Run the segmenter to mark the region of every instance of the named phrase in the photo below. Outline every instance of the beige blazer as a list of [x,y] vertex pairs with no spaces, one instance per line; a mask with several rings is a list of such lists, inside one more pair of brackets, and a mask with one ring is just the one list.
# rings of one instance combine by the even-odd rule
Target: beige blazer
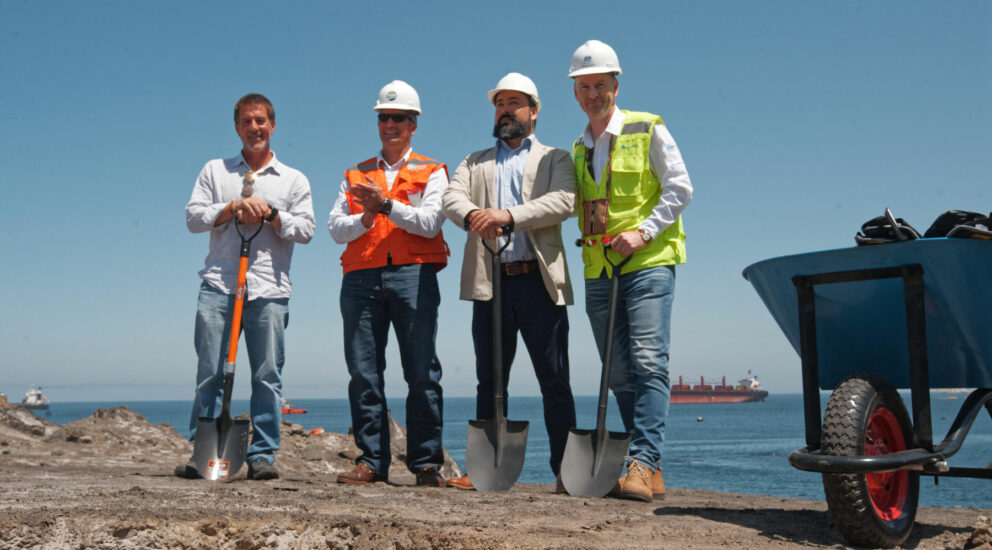
[[[573,297],[561,233],[561,222],[573,214],[576,197],[576,184],[574,164],[569,152],[540,144],[532,135],[532,142],[523,175],[522,188],[523,203],[510,209],[514,222],[514,231],[528,231],[536,252],[542,278],[551,299],[558,305],[572,305]],[[458,167],[443,195],[442,207],[446,217],[464,230],[464,218],[471,210],[497,207],[494,174],[496,162],[496,147],[471,153]],[[464,300],[488,300],[492,298],[491,259],[478,234],[471,231],[467,237],[462,265],[460,298]]]

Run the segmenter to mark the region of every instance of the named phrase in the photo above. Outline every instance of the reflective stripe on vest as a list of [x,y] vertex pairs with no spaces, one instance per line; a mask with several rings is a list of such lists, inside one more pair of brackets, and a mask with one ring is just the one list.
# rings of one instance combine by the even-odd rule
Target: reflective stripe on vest
[[[613,236],[626,231],[637,230],[659,202],[662,187],[650,168],[649,150],[654,123],[663,123],[662,118],[649,113],[622,111],[626,114],[620,134],[616,139],[611,152],[612,160],[609,167],[610,191],[606,235]],[[675,222],[636,253],[621,271],[627,273],[650,267],[686,263],[685,236],[681,215]],[[574,144],[573,149],[579,192],[579,228],[584,227],[582,200],[606,198],[606,185],[598,185],[590,172],[586,148],[581,137]],[[584,278],[599,278],[604,268],[609,276],[613,269],[604,259],[602,246],[583,246]],[[598,242],[603,234],[588,237]],[[599,180],[604,183],[607,167]],[[620,258],[613,253],[612,259],[618,263]]]
[[[422,237],[402,230],[385,216],[377,216],[373,226],[362,236],[348,244],[341,258],[344,274],[354,270],[384,267],[389,264],[398,265],[421,263],[433,263],[439,271],[446,266],[449,250],[441,232],[431,238]],[[439,170],[447,170],[445,165],[432,159],[411,153],[409,160],[399,171],[390,190],[387,185],[384,170],[380,168],[376,158],[359,163],[345,171],[345,177],[351,186],[359,182],[366,182],[368,177],[378,184],[386,196],[396,202],[411,205],[410,196],[422,197],[432,174]],[[362,213],[362,206],[357,203],[349,191],[347,197],[351,213]]]

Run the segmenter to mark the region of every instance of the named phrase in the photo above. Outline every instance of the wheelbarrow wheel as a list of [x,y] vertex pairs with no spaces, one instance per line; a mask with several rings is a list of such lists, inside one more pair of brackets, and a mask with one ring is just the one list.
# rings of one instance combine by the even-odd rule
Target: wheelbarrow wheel
[[[853,546],[890,547],[899,545],[907,538],[915,520],[919,493],[919,472],[900,470],[874,474],[823,474],[823,482],[828,508],[839,530]],[[912,439],[911,421],[901,398],[895,388],[882,378],[871,374],[859,373],[846,378],[831,394],[825,414],[821,449],[825,454],[841,456],[859,456],[888,454],[907,449]]]

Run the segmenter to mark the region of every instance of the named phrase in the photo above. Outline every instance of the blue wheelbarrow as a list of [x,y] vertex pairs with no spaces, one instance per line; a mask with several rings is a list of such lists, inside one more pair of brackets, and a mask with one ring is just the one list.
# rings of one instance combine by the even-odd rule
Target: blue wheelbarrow
[[[975,239],[931,238],[779,257],[752,264],[743,271],[801,359],[803,387],[806,447],[790,453],[789,463],[801,470],[821,473],[828,508],[843,536],[855,546],[890,547],[904,542],[913,526],[918,504],[920,475],[992,479],[990,467],[951,467],[948,461],[959,449],[983,406],[992,416],[992,241]],[[933,444],[929,390],[937,388],[976,388],[968,395],[943,441]],[[911,417],[896,389],[910,389]],[[833,390],[821,420],[820,390]]]

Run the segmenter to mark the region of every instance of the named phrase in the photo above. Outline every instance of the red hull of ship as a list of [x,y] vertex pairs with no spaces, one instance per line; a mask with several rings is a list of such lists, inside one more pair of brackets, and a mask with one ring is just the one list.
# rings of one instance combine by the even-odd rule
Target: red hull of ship
[[685,403],[729,403],[752,402],[764,401],[768,395],[767,391],[760,390],[758,391],[671,391],[670,402],[674,404]]

